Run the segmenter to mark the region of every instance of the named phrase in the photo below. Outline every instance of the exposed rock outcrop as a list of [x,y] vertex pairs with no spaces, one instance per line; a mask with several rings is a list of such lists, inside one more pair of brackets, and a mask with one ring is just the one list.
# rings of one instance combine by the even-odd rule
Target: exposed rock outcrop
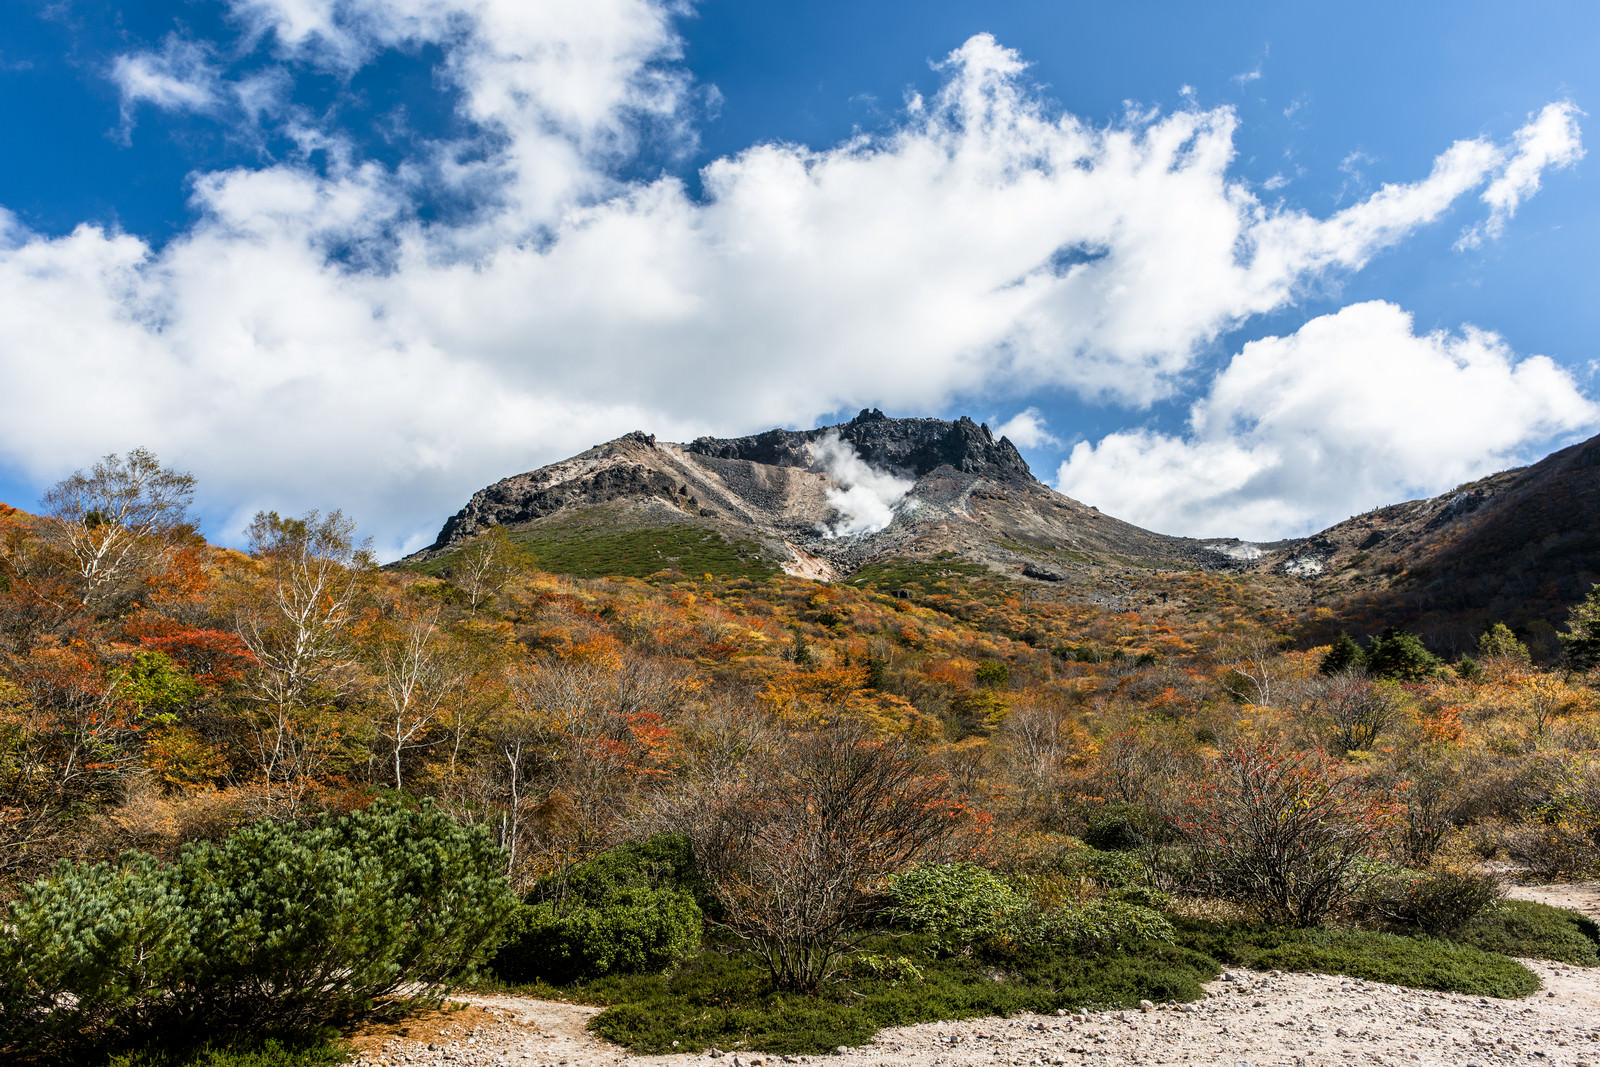
[[803,431],[776,429],[757,435],[735,439],[699,438],[683,447],[685,452],[716,458],[741,460],[775,466],[809,467],[812,463],[812,446],[829,433],[850,444],[861,459],[876,469],[905,473],[917,479],[945,465],[963,474],[1004,482],[1037,483],[1023,458],[1007,437],[996,441],[988,427],[964,416],[954,422],[929,418],[891,418],[878,409],[864,410],[846,424]]

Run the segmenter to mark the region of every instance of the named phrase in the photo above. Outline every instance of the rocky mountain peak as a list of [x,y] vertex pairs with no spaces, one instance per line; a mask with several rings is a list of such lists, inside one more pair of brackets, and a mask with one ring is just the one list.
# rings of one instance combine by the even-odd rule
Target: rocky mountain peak
[[995,439],[990,428],[965,416],[953,421],[930,418],[893,418],[876,409],[865,409],[845,424],[802,431],[774,429],[756,435],[734,439],[700,438],[684,446],[686,452],[722,459],[739,460],[788,467],[809,467],[812,463],[812,444],[831,434],[850,444],[863,461],[876,469],[894,471],[918,479],[944,466],[963,474],[1006,483],[1036,483],[1026,462],[1008,438]]

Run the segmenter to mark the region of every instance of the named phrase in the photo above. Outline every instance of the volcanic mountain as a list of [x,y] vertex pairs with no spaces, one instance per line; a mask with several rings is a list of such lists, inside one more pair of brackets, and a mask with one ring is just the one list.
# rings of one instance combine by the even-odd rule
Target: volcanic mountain
[[1039,483],[1011,442],[970,419],[893,418],[866,409],[846,424],[801,431],[775,429],[750,437],[667,443],[639,431],[590,449],[573,458],[498,482],[475,493],[464,508],[446,522],[434,544],[414,558],[433,558],[494,525],[540,540],[561,529],[571,536],[692,524],[743,547],[745,556],[802,576],[835,581],[876,560],[949,554],[998,570],[1047,581],[1060,580],[1085,563],[1119,563],[1180,569],[1233,564],[1229,556],[1199,541],[1156,534],[1102,514]]

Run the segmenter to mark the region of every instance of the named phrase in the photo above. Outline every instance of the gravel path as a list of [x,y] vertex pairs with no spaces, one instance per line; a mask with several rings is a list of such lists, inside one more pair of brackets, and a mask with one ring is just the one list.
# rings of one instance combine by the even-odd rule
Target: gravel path
[[[1600,1067],[1600,971],[1526,960],[1543,982],[1541,990],[1528,999],[1508,1001],[1419,991],[1335,976],[1229,971],[1207,986],[1207,998],[1188,1005],[1159,1005],[1140,1011],[982,1019],[917,1025],[882,1031],[871,1043],[830,1056],[786,1057],[698,1050],[670,1056],[636,1057],[590,1036],[583,1027],[598,1009],[509,996],[463,997],[478,1008],[452,1029],[448,1022],[430,1041],[393,1039],[365,1050],[352,1063],[367,1067],[385,1064],[413,1067],[597,1067],[615,1064],[649,1067],[701,1064],[734,1067],[812,1062],[837,1067],[912,1065],[916,1067],[1038,1067],[1044,1065],[1171,1067],[1332,1067],[1355,1064],[1448,1067],[1524,1064]],[[1514,888],[1510,895],[1570,907],[1600,918],[1600,882],[1583,885]]]

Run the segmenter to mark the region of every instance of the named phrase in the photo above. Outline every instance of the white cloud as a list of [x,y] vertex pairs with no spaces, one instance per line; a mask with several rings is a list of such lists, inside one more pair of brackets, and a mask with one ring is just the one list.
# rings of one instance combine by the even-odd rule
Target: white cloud
[[[1173,394],[1209,341],[1256,315],[1284,307],[1328,273],[1354,270],[1502,172],[1510,150],[1482,138],[1449,145],[1425,178],[1391,185],[1325,218],[1261,200],[1231,170],[1236,117],[1230,109],[1137,112],[1108,127],[1051,111],[1029,87],[1021,57],[981,34],[950,54],[937,95],[910,100],[897,128],[821,150],[765,143],[707,165],[698,200],[675,178],[630,183],[615,176],[645,137],[686,145],[698,96],[680,63],[672,7],[646,0],[232,0],[237,22],[276,53],[282,70],[352,71],[386,48],[438,43],[470,133],[391,170],[359,160],[337,131],[292,114],[282,132],[329,160],[322,174],[297,159],[193,176],[199,222],[161,248],[91,226],[52,239],[15,230],[0,254],[0,461],[49,481],[104,451],[142,445],[197,474],[214,508],[343,506],[376,530],[386,551],[424,541],[473,488],[636,427],[671,438],[809,424],[821,413],[872,404],[929,412],[961,399],[1054,389],[1137,406]],[[165,69],[174,93],[243,93],[175,63],[127,82],[152,102]],[[423,223],[416,206],[442,183],[482,206],[466,221]]]
[[125,141],[130,137],[138,107],[147,106],[170,112],[187,112],[215,117],[240,119],[252,131],[266,118],[283,112],[292,83],[288,71],[270,67],[236,80],[227,79],[214,47],[207,42],[190,41],[171,33],[158,51],[138,51],[115,57],[108,74],[120,95],[120,138]]
[[826,529],[830,538],[874,533],[887,527],[915,484],[914,480],[873,468],[860,458],[851,444],[831,431],[811,444],[812,461],[840,486],[826,490],[826,499],[840,514],[840,519]]
[[145,51],[118,56],[113,62],[109,76],[119,90],[124,129],[131,125],[133,109],[144,104],[171,111],[208,112],[217,109],[224,99],[220,69],[214,64],[212,49],[206,44],[168,35],[159,52]]
[[1181,437],[1143,431],[1113,433],[1096,444],[1079,443],[1057,473],[1060,490],[1129,521],[1168,532],[1262,540],[1313,531],[1377,505],[1446,490],[1462,482],[1515,464],[1555,439],[1595,429],[1600,409],[1582,394],[1570,375],[1544,356],[1519,358],[1496,336],[1467,326],[1461,333],[1414,334],[1411,315],[1387,302],[1368,302],[1311,320],[1292,336],[1266,338],[1245,345],[1192,410],[1189,433]]
[[1060,447],[1061,441],[1048,431],[1046,422],[1037,408],[1029,407],[1006,421],[995,426],[993,432],[995,436],[1008,438],[1016,445],[1022,448],[1038,448],[1048,445]]
[[573,204],[623,192],[607,170],[632,154],[641,125],[667,126],[670,136],[691,140],[685,112],[689,83],[688,74],[671,64],[681,56],[681,44],[670,23],[680,5],[656,0],[589,0],[560,2],[517,0],[229,0],[230,9],[256,38],[271,38],[283,60],[310,63],[348,76],[384,49],[436,43],[448,54],[441,75],[463,93],[462,115],[478,125],[482,135],[504,139],[500,150],[487,162],[478,159],[482,142],[444,147],[439,164],[457,185],[495,188],[499,210],[482,231],[453,234],[453,241],[480,247],[487,242],[524,240],[531,231],[555,224]]
[[1465,232],[1458,243],[1458,247],[1477,247],[1486,238],[1496,238],[1502,234],[1506,223],[1515,213],[1520,203],[1538,191],[1545,169],[1561,169],[1575,164],[1584,154],[1577,118],[1581,113],[1572,102],[1557,102],[1546,106],[1516,133],[1516,150],[1508,156],[1499,174],[1486,188],[1480,199],[1491,207],[1489,219]]

